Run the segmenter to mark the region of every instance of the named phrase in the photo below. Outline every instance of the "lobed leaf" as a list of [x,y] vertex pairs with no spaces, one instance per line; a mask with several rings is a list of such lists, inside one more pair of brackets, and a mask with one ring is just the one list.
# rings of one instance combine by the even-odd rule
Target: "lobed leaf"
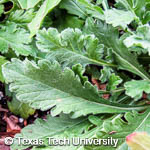
[[138,46],[143,48],[147,50],[150,56],[150,42],[149,44],[150,40],[149,36],[150,30],[150,29],[149,25],[142,25],[144,26],[139,26],[137,29],[136,33],[132,35],[131,35],[124,40],[124,43],[128,48],[134,46]]
[[70,114],[71,112],[72,117],[76,118],[80,116],[85,116],[88,114],[111,113],[118,113],[135,110],[140,110],[145,108],[148,106],[131,106],[120,104],[110,102],[105,100],[100,97],[96,87],[93,86],[89,81],[85,81],[83,86],[81,83],[79,76],[74,74],[72,70],[66,67],[63,71],[58,63],[51,63],[46,60],[40,60],[37,65],[34,63],[27,60],[23,61],[23,62],[17,59],[12,59],[12,63],[8,63],[3,66],[3,74],[7,83],[11,83],[10,86],[10,91],[17,93],[16,96],[18,100],[25,103],[29,103],[31,107],[36,109],[47,110],[52,108],[51,113],[54,117],[62,112],[66,114]]
[[[41,120],[42,119],[37,119],[34,124],[28,126],[23,129],[21,133],[16,135],[15,138],[22,137],[20,138],[29,139],[43,139],[44,141],[44,147],[42,147],[34,146],[33,150],[41,150],[46,149],[59,150],[62,148],[65,150],[82,150],[93,149],[100,150],[98,149],[107,150],[118,150],[127,149],[127,145],[125,142],[125,137],[134,132],[149,132],[150,127],[149,127],[148,123],[150,120],[150,114],[148,109],[145,113],[141,114],[140,114],[136,112],[131,113],[131,112],[125,114],[124,118],[126,119],[126,123],[122,118],[122,115],[114,116],[110,118],[104,119],[102,120],[100,117],[92,116],[89,117],[89,122],[86,118],[71,119],[67,116],[64,115],[59,117],[55,117],[47,116],[47,121]],[[88,138],[89,139],[106,139],[110,138],[114,139],[118,141],[115,145],[106,145],[108,146],[101,145],[97,146],[93,145],[85,146],[73,146],[72,143],[70,145],[66,146],[49,146],[48,143],[48,137],[59,139],[63,138],[70,139],[70,140],[74,137],[78,137],[82,139]],[[17,143],[16,139],[15,142],[12,146],[13,150],[17,149],[22,150],[30,146],[26,147]],[[110,134],[113,130],[114,134]],[[37,132],[38,129],[41,132]]]
[[66,29],[60,33],[55,29],[54,28],[50,28],[46,31],[45,29],[39,31],[36,38],[37,38],[37,46],[40,50],[48,53],[47,55],[47,59],[50,60],[57,60],[61,64],[64,66],[71,66],[78,63],[83,64],[81,65],[85,66],[89,64],[105,65],[108,66],[114,66],[113,64],[105,62],[105,61],[101,59],[103,57],[102,52],[103,54],[103,45],[98,43],[100,42],[98,40],[94,35],[83,35],[82,31],[78,29],[72,29],[70,28]]
[[8,24],[6,25],[8,26],[1,26],[0,31],[0,46],[1,44],[0,51],[2,53],[7,53],[10,47],[11,48],[12,48],[18,56],[19,55],[25,55],[23,56],[34,55],[35,57],[36,53],[35,49],[33,49],[31,45],[30,46],[31,40],[29,37],[29,33],[26,30],[22,28],[18,28],[16,24],[14,23],[10,23]]
[[23,10],[18,10],[11,12],[8,18],[9,21],[14,22],[17,24],[26,24],[31,22],[35,15],[34,10],[32,9],[30,9],[25,11]]
[[148,94],[150,93],[150,82],[146,80],[141,80],[135,81],[137,80],[131,80],[133,81],[126,82],[124,85],[124,86],[126,90],[126,94],[131,97],[135,99],[136,100],[138,100],[142,97],[143,93],[144,92]]
[[118,10],[114,8],[115,9],[110,9],[105,12],[105,17],[106,23],[114,25],[112,26],[114,27],[118,27],[118,26],[123,28],[124,29],[128,28],[127,27],[127,25],[128,25],[133,21],[135,16],[134,16],[132,12],[128,11],[120,10]]
[[111,74],[108,82],[107,89],[111,91],[112,90],[113,92],[113,90],[117,89],[117,87],[122,81],[122,80],[118,75],[117,77],[114,73],[112,74]]
[[[39,148],[41,147],[36,146],[32,149],[41,149],[41,150],[45,148],[50,149],[57,150],[62,148],[66,150],[69,149],[75,150],[76,148],[72,145],[65,147],[67,146],[48,146],[48,138],[64,139],[64,137],[70,139],[73,137],[75,137],[83,132],[88,128],[89,128],[90,124],[85,118],[74,119],[74,120],[69,118],[67,115],[62,115],[59,117],[51,117],[50,115],[48,116],[47,117],[47,121],[45,121],[41,119],[36,119],[35,123],[24,128],[21,133],[16,135],[15,138],[19,138],[20,137],[26,139],[30,139],[34,140],[37,139],[41,139],[44,141],[43,146],[43,147]],[[23,145],[19,145],[17,140],[16,139],[13,145],[12,144],[12,148],[13,150],[20,149],[18,150],[23,150],[28,147],[30,147],[30,145],[27,146]],[[41,132],[36,132],[39,131]]]
[[94,5],[90,2],[86,0],[63,0],[60,4],[60,8],[66,9],[68,12],[69,13],[80,17],[81,18],[85,19],[86,17],[91,16],[104,20],[104,14],[102,8],[99,7]]
[[[128,150],[128,147],[126,143],[125,137],[134,132],[145,132],[149,133],[150,129],[149,125],[150,117],[149,109],[145,112],[140,114],[136,112],[130,113],[126,113],[124,117],[126,121],[123,121],[121,118],[121,116],[116,116],[116,117],[111,120],[113,121],[104,122],[103,127],[104,127],[102,131],[105,131],[107,133],[104,137],[103,135],[103,138],[108,137],[111,135],[107,134],[110,133],[112,131],[116,131],[116,133],[112,135],[111,136],[111,137],[115,138],[119,140],[117,147],[118,148],[114,148],[114,150]],[[109,147],[108,149],[104,147],[104,149],[105,150],[109,150]],[[103,150],[103,147],[101,147],[102,148]],[[113,150],[113,148],[111,149]]]
[[119,34],[117,30],[111,26],[101,22],[102,21],[96,21],[98,22],[94,23],[94,20],[90,18],[88,18],[86,22],[85,28],[85,32],[91,34],[95,34],[98,39],[99,39],[100,43],[104,44],[105,46],[106,47],[112,49],[113,52],[115,57],[115,61],[116,61],[120,69],[126,70],[135,74],[139,76],[144,79],[149,80],[150,80],[150,76],[149,75],[139,64],[135,57],[129,51],[123,44],[121,40],[119,38]]

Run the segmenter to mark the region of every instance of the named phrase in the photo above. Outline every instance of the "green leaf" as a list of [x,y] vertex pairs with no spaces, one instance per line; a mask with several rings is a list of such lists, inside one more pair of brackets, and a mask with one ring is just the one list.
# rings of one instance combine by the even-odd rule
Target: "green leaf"
[[96,21],[94,24],[94,20],[92,18],[88,18],[86,22],[85,29],[85,31],[86,33],[95,34],[98,38],[100,42],[101,43],[105,45],[105,47],[110,48],[111,48],[115,56],[114,60],[116,61],[119,67],[119,69],[121,69],[129,71],[139,76],[144,79],[150,80],[150,76],[149,75],[139,64],[133,54],[130,53],[128,49],[124,46],[122,42],[119,38],[119,34],[117,30],[111,26],[101,22],[102,21]]
[[116,89],[117,89],[117,87],[122,81],[122,80],[118,75],[117,77],[114,73],[112,74],[111,75],[109,79],[109,81],[107,87],[108,90],[112,91]]
[[143,21],[142,19],[143,24],[147,24],[150,20],[150,11],[146,11],[145,15]]
[[80,64],[77,64],[73,66],[72,69],[76,76],[77,75],[78,75],[82,84],[84,84],[87,80],[88,82],[88,77],[84,76],[83,75],[85,71],[85,68],[84,70]]
[[101,126],[103,122],[99,117],[91,115],[91,116],[88,117],[88,120],[93,124],[97,126]]
[[105,11],[105,15],[106,23],[114,25],[112,26],[114,27],[118,27],[118,26],[123,28],[124,29],[128,28],[127,27],[127,25],[128,25],[133,21],[135,16],[134,16],[132,12],[128,11],[120,10],[118,10],[114,8],[112,9],[110,9]]
[[138,0],[116,0],[117,4],[117,6],[124,8],[127,10],[136,10],[144,6],[145,4],[145,0],[142,1]]
[[[142,113],[133,112],[129,112],[124,115],[111,116],[113,117],[106,119],[101,119],[97,117],[95,117],[92,119],[92,123],[97,125],[98,126],[94,128],[84,137],[91,139],[91,138],[102,139],[106,139],[111,138],[114,140],[118,140],[116,148],[114,142],[112,146],[109,145],[105,146],[104,145],[96,146],[95,145],[86,147],[86,150],[94,150],[92,149],[99,150],[128,150],[128,147],[126,143],[126,136],[134,132],[146,132],[150,133],[149,121],[150,121],[150,112],[149,108],[146,112]],[[104,123],[100,123],[101,120]],[[91,120],[91,119],[92,118],[88,119]],[[89,134],[89,138],[88,136]]]
[[141,47],[145,49],[147,49],[147,50],[150,56],[150,40],[149,36],[150,32],[150,28],[149,25],[145,25],[143,26],[139,26],[137,29],[136,33],[128,37],[124,40],[124,43],[128,48],[133,46],[137,46]]
[[104,17],[102,8],[98,7],[99,6],[94,5],[88,1],[86,0],[63,0],[60,4],[60,8],[65,9],[69,12],[68,13],[79,16],[79,17],[84,19],[89,16],[95,17],[100,19],[104,20]]
[[79,4],[84,6],[86,10],[87,14],[88,14],[93,17],[103,20],[104,20],[104,13],[101,7],[94,5],[88,1],[86,0],[78,0],[76,1],[80,3]]
[[[45,121],[41,119],[36,119],[35,123],[31,125],[29,125],[23,129],[22,129],[21,133],[16,135],[15,138],[19,138],[20,137],[26,139],[33,139],[33,140],[37,139],[41,139],[44,141],[43,145],[47,146],[48,149],[51,149],[56,150],[57,148],[60,149],[68,149],[75,150],[74,146],[73,145],[69,146],[49,146],[48,148],[48,138],[63,139],[63,138],[70,139],[79,135],[87,129],[90,125],[90,123],[85,118],[75,119],[71,119],[67,116],[66,115],[62,115],[59,117],[55,117],[47,116],[47,121]],[[17,150],[15,149],[23,150],[28,147],[30,147],[30,145],[26,146],[22,145],[19,145],[16,139],[13,145],[12,144],[12,149]],[[43,146],[42,148],[38,148],[40,149],[44,149]],[[38,131],[40,132],[37,132]]]
[[22,9],[27,9],[35,7],[41,0],[18,0],[19,3]]
[[[150,121],[150,112],[149,108],[146,112],[142,113],[141,114],[136,112],[130,113],[130,112],[125,114],[124,117],[124,119],[122,119],[122,115],[115,116],[111,119],[113,120],[106,120],[104,121],[101,129],[98,130],[100,130],[98,134],[97,133],[98,138],[106,138],[111,137],[114,139],[118,139],[118,141],[117,148],[112,147],[100,146],[102,147],[97,147],[97,150],[98,150],[101,148],[103,150],[109,150],[111,147],[111,150],[128,150],[128,147],[126,143],[126,136],[134,132],[145,132],[150,133],[149,131],[150,131],[149,121]],[[115,131],[115,133],[111,135],[109,134],[113,131]]]
[[102,0],[96,0],[96,4],[99,5],[104,1]]
[[14,22],[17,24],[26,24],[31,22],[35,15],[34,10],[32,9],[30,9],[25,11],[23,10],[16,10],[10,13],[9,17],[8,18],[9,21]]
[[137,23],[141,23],[143,21],[141,21],[144,17],[144,12],[145,14],[144,10],[145,12],[146,1],[144,0],[140,1],[142,0],[116,0],[117,4],[115,5],[119,8],[130,11],[135,17],[135,21],[136,19]]
[[1,15],[4,11],[4,6],[2,5],[0,5],[0,17]]
[[12,97],[12,100],[11,101],[7,101],[7,104],[10,111],[16,115],[18,115],[25,119],[27,119],[29,116],[34,114],[35,112],[35,110],[28,106],[30,105],[26,103],[23,103],[17,100],[15,93],[11,93],[8,88],[8,85],[5,85],[5,92],[7,96]]
[[41,25],[43,20],[47,14],[51,11],[59,4],[61,0],[45,0],[44,2],[38,11],[35,17],[32,21],[32,22],[28,24],[29,29],[31,33],[30,34],[31,38],[32,37],[37,33],[39,28],[40,28]]
[[[16,135],[15,138],[20,137],[24,138],[25,139],[43,139],[44,141],[44,145],[47,147],[41,147],[37,148],[36,146],[32,149],[35,150],[43,150],[44,148],[47,150],[51,149],[54,150],[62,150],[60,149],[69,150],[88,150],[86,149],[94,150],[92,149],[101,150],[99,149],[106,150],[124,150],[127,146],[125,142],[126,136],[134,132],[146,132],[150,133],[149,120],[150,122],[150,114],[148,109],[145,113],[140,114],[136,112],[131,113],[131,112],[125,114],[124,117],[125,121],[122,119],[123,115],[114,116],[110,118],[101,120],[103,119],[94,116],[90,116],[89,118],[90,124],[85,118],[77,119],[70,119],[70,118],[66,116],[56,117],[52,117],[48,116],[47,121],[41,120],[42,119],[37,119],[34,124],[30,125],[29,125],[23,129],[22,129],[21,133]],[[81,139],[108,139],[112,138],[116,140],[117,141],[116,145],[108,146],[101,145],[99,146],[91,145],[83,147],[84,146],[60,146],[62,147],[57,146],[53,147],[54,146],[48,146],[47,137],[51,137],[57,139],[63,139],[65,138],[70,140],[74,137],[78,137]],[[26,147],[17,143],[17,139],[11,147],[15,150],[17,149],[22,150],[28,147]],[[41,132],[37,132],[38,129]],[[91,123],[93,123],[93,127],[92,125]],[[110,133],[114,132],[114,134]]]
[[13,114],[18,115],[25,119],[27,119],[29,116],[34,114],[35,112],[35,110],[30,107],[29,104],[25,103],[23,103],[17,100],[16,96],[14,94],[12,101],[7,103],[9,109]]
[[140,99],[142,97],[143,93],[144,92],[148,94],[150,93],[150,82],[146,80],[139,80],[135,81],[137,80],[131,80],[133,81],[126,82],[124,85],[124,86],[126,90],[126,94],[131,97],[135,99],[136,100]]
[[46,31],[45,29],[39,31],[36,38],[37,38],[37,46],[41,51],[48,52],[47,59],[50,60],[56,59],[59,62],[65,66],[71,66],[75,64],[80,63],[84,66],[86,66],[88,64],[93,64],[111,66],[115,66],[112,64],[108,63],[101,59],[103,55],[103,45],[99,44],[99,42],[97,38],[96,39],[94,35],[83,35],[83,33],[78,29],[72,29],[70,28],[66,29],[60,33],[55,29],[54,28],[50,28]]
[[2,72],[2,65],[6,63],[7,61],[5,57],[1,56],[0,57],[0,81],[3,82],[4,82],[4,78]]
[[78,16],[81,18],[85,19],[87,16],[86,10],[84,6],[79,4],[77,1],[78,0],[63,0],[60,4],[60,8],[65,9],[69,12],[68,13]]
[[101,75],[99,79],[102,83],[104,83],[109,80],[110,77],[113,71],[113,69],[109,67],[103,67],[105,68],[101,69]]
[[2,53],[7,53],[9,49],[9,48],[13,48],[11,49],[14,50],[17,55],[22,55],[26,56],[31,55],[35,55],[35,51],[30,45],[31,39],[29,38],[29,34],[26,30],[22,28],[18,28],[16,24],[14,23],[10,23],[5,26],[1,26],[0,33],[0,46],[1,44],[0,51]]
[[68,68],[65,68],[63,71],[58,63],[51,63],[46,60],[40,60],[37,65],[34,63],[27,60],[23,61],[23,62],[17,59],[12,59],[12,63],[8,63],[3,66],[3,74],[5,78],[7,83],[11,83],[10,86],[10,91],[17,93],[16,95],[17,99],[24,103],[29,103],[31,107],[36,109],[47,110],[52,108],[51,113],[54,117],[62,112],[66,114],[71,114],[74,118],[85,115],[89,114],[108,113],[119,113],[134,110],[140,110],[145,108],[148,106],[131,106],[119,104],[115,104],[100,98],[97,88],[92,85],[89,81],[84,82],[84,85],[81,84],[79,76],[74,74],[74,72]]

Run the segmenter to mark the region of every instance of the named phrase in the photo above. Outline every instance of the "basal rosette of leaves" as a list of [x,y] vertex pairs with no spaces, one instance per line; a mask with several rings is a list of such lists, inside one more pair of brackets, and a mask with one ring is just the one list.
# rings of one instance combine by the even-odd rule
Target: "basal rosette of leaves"
[[[18,0],[0,0],[0,81],[6,85],[6,94],[12,97],[12,101],[7,103],[11,112],[26,119],[37,110],[51,112],[45,119],[37,118],[34,123],[23,128],[20,134],[16,134],[15,138],[20,137],[31,139],[43,139],[43,146],[33,145],[20,145],[16,139],[11,147],[12,150],[23,150],[30,147],[33,150],[96,150],[125,150],[130,149],[126,143],[126,137],[134,132],[147,132],[149,135],[150,119],[150,76],[149,74],[150,70],[149,66],[150,60],[150,40],[149,36],[150,30],[150,0],[116,0],[114,1],[106,0]],[[93,139],[105,139],[111,137],[118,140],[116,147],[100,145],[76,146],[72,144],[69,146],[48,146],[47,137],[58,138],[66,138],[70,139],[74,137]],[[136,145],[140,144],[136,141]]]

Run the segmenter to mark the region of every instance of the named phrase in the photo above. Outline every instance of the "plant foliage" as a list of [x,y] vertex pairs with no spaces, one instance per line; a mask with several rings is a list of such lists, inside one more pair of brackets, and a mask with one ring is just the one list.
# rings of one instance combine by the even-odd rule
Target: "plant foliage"
[[[12,0],[0,0],[0,63],[0,81],[6,84],[6,94],[12,97],[12,101],[7,103],[11,112],[26,119],[33,114],[37,110],[50,112],[45,119],[37,118],[34,123],[22,129],[21,134],[16,134],[15,138],[20,137],[33,140],[38,139],[43,139],[42,145],[25,145],[19,144],[17,139],[11,147],[12,150],[23,150],[30,147],[33,150],[111,150],[125,150],[129,149],[128,144],[133,148],[135,144],[130,141],[126,143],[126,136],[133,133],[142,131],[150,133],[150,104],[149,100],[150,88],[150,77],[149,73],[150,53],[150,27],[149,23],[150,19],[150,0],[117,0],[113,1],[107,0]],[[73,138],[104,139],[109,138],[118,139],[117,146],[93,145],[80,145],[76,146],[72,143],[68,146],[49,146],[47,137],[56,138]],[[139,145],[139,140],[137,140],[135,145]]]

